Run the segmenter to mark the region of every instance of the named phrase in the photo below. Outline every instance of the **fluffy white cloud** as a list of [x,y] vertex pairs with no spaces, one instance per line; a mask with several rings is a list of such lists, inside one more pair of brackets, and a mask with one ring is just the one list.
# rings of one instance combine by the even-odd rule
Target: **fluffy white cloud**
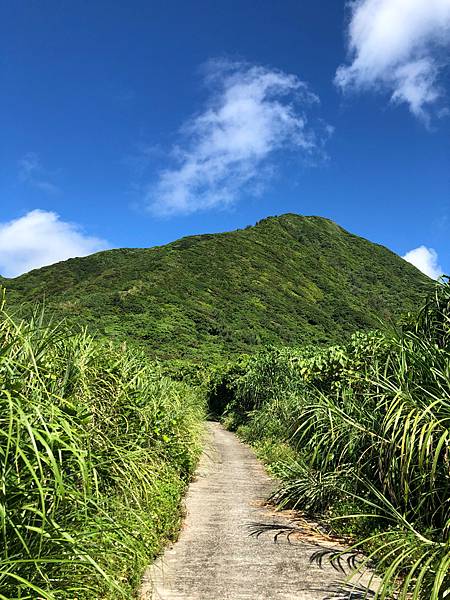
[[13,277],[33,269],[73,257],[84,256],[109,247],[104,240],[84,235],[77,225],[61,221],[57,213],[40,210],[33,210],[22,217],[5,223],[0,223],[0,274],[6,277]]
[[408,252],[403,256],[404,260],[408,261],[425,274],[434,279],[438,279],[443,273],[443,268],[439,265],[438,256],[435,250],[431,248],[428,248],[423,245]]
[[338,68],[335,79],[336,84],[343,89],[385,89],[391,94],[391,100],[398,103],[405,102],[416,116],[426,118],[429,110],[442,95],[438,80],[440,72],[448,61],[448,49],[450,45],[450,0],[356,0],[350,3],[352,13],[348,34],[348,42],[351,64],[347,66],[343,65]]
[[268,158],[281,149],[297,150],[304,156],[319,150],[331,130],[322,124],[320,133],[308,127],[306,112],[319,99],[309,91],[307,85],[294,75],[258,66],[226,61],[213,61],[206,68],[206,81],[211,93],[205,109],[190,120],[181,130],[181,143],[173,149],[174,166],[159,173],[158,182],[147,191],[146,201],[152,211],[162,214],[187,213],[233,203],[244,189],[255,192],[274,166],[268,164]]

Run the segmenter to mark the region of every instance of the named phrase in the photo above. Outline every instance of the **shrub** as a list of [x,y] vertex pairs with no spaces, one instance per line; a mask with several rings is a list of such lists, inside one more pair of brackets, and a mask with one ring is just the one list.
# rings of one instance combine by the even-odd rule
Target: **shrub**
[[[244,413],[242,433],[271,459],[271,469],[284,483],[274,498],[278,503],[318,514],[340,532],[350,533],[355,537],[354,551],[367,550],[367,562],[375,561],[384,579],[378,596],[385,599],[396,584],[401,599],[443,600],[450,592],[450,282],[440,281],[417,316],[408,316],[397,328],[386,328],[381,331],[354,335],[348,344],[323,350],[269,350],[251,359],[246,370],[229,387],[235,391],[227,410]],[[284,452],[274,452],[274,447],[289,449]]]
[[0,597],[5,599],[20,598],[68,599],[131,598],[146,565],[160,548],[164,540],[173,535],[179,520],[179,501],[199,453],[199,434],[203,408],[198,396],[191,388],[162,376],[159,370],[142,355],[122,346],[98,342],[84,331],[70,331],[62,324],[45,324],[42,315],[36,315],[29,321],[14,322],[1,305],[0,316]]

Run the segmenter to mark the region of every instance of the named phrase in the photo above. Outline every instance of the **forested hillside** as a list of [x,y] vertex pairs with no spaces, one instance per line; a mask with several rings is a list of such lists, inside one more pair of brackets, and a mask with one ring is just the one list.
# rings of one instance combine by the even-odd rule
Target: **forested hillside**
[[381,320],[396,317],[417,305],[429,280],[414,267],[387,249],[347,232],[333,222],[323,218],[287,214],[265,219],[252,227],[227,233],[187,237],[164,246],[145,249],[116,249],[66,261],[33,271],[15,279],[2,280],[8,291],[8,305],[26,315],[28,306],[44,299],[50,312],[87,325],[97,332],[141,345],[152,355],[162,358],[211,358],[251,351],[262,344],[271,343],[289,344],[340,342],[356,330],[372,328]]

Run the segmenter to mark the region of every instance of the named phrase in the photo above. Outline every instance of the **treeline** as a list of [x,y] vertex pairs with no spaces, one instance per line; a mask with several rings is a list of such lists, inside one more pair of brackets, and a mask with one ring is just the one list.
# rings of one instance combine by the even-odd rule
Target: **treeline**
[[92,600],[133,598],[145,567],[178,528],[180,515],[179,502],[200,452],[199,435],[204,412],[202,401],[192,388],[163,376],[157,366],[150,364],[145,356],[124,346],[99,342],[82,330],[72,331],[63,324],[45,325],[41,314],[27,321],[16,321],[6,312],[3,300],[0,304],[0,599]]
[[348,344],[324,349],[268,349],[252,357],[246,357],[211,372],[208,388],[210,406],[229,426],[254,445],[271,470],[284,483],[274,498],[279,505],[293,507],[317,516],[333,530],[354,540],[351,550],[361,562],[361,568],[374,564],[384,580],[378,597],[387,599],[395,588],[401,599],[441,600],[450,595],[450,283],[446,281],[439,283],[418,314],[404,318],[398,325],[370,333],[355,334]]

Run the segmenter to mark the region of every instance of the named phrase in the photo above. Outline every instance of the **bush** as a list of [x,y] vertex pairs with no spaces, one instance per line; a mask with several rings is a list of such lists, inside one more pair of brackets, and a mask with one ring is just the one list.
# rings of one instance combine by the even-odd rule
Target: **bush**
[[284,481],[274,499],[283,506],[292,506],[317,514],[339,532],[350,534],[355,538],[354,551],[367,550],[367,561],[375,561],[383,575],[383,584],[378,597],[387,598],[394,583],[398,587],[399,597],[429,600],[443,600],[450,592],[450,283],[442,280],[416,317],[410,315],[396,328],[387,328],[382,331],[354,335],[348,344],[314,352],[310,349],[288,350],[269,350],[251,359],[245,372],[228,385],[235,392],[227,410],[241,415],[241,433],[271,461],[271,470]]
[[70,331],[63,325],[45,325],[42,316],[16,323],[1,306],[0,315],[0,462],[1,476],[0,499],[0,598],[22,598],[67,599],[132,598],[144,568],[160,549],[163,542],[175,533],[179,520],[179,501],[199,454],[199,437],[203,406],[197,394],[185,385],[168,379],[142,355],[122,346],[98,342],[84,331]]

